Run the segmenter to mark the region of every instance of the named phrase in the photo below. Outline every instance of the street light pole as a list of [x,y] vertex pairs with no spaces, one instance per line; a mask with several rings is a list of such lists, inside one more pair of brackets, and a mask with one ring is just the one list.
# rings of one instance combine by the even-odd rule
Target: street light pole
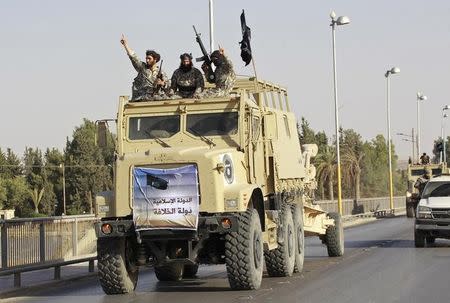
[[448,116],[445,112],[445,111],[450,109],[449,105],[446,105],[443,109],[442,122],[441,131],[441,135],[443,143],[443,152],[442,150],[443,156],[443,162],[445,166],[446,164],[446,146],[445,129],[445,118],[449,117]]
[[415,162],[415,139],[414,128],[412,128],[412,137],[411,135],[412,139],[411,141],[412,143],[412,164],[416,163]]
[[209,0],[209,16],[210,34],[210,52],[212,53],[214,50],[214,23],[213,4],[213,0]]
[[421,148],[420,141],[421,130],[420,125],[420,101],[425,101],[427,100],[427,96],[423,95],[421,92],[417,92],[417,145],[418,163],[420,159],[420,156]]
[[337,181],[338,189],[337,187],[338,203],[338,211],[341,216],[343,212],[342,205],[341,175],[340,158],[340,146],[339,125],[339,121],[337,87],[337,77],[336,58],[335,31],[336,25],[344,25],[350,23],[349,18],[345,16],[341,16],[336,19],[336,15],[333,10],[330,15],[331,21],[330,25],[332,29],[332,40],[333,62],[333,74],[334,94],[335,116],[335,123],[336,145],[337,169]]
[[65,166],[63,162],[62,164],[61,162],[60,167],[62,170],[62,177],[63,195],[63,214],[66,215],[66,196],[65,179]]
[[387,137],[388,143],[388,152],[389,174],[389,184],[390,204],[390,208],[392,213],[394,209],[393,198],[393,182],[392,163],[392,159],[391,136],[391,132],[390,130],[391,126],[390,117],[390,83],[389,78],[390,74],[396,74],[400,72],[400,69],[396,67],[393,67],[385,73],[385,75],[387,83],[387,125],[388,139]]

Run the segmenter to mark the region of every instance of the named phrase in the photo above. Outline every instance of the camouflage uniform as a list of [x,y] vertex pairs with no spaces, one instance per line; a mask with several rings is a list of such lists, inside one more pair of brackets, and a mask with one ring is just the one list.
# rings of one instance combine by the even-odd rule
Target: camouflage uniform
[[159,90],[159,92],[155,93],[156,83],[157,78],[159,73],[159,67],[155,64],[152,68],[148,68],[146,63],[139,60],[139,59],[135,53],[129,56],[133,66],[138,73],[133,82],[132,89],[132,101],[156,100],[166,99],[165,92],[167,88],[167,76],[162,72],[163,79],[166,83],[165,87]]
[[418,189],[419,191],[419,196],[421,196],[424,189],[426,185],[429,181],[429,177],[427,176],[422,176],[424,177],[419,177],[416,181],[414,185],[414,187]]
[[[217,66],[214,72],[210,69],[206,72],[206,79],[211,83],[215,83],[215,88],[211,88],[204,91],[201,95],[202,98],[221,97],[228,96],[233,88],[236,77],[231,60],[224,56],[224,61],[221,65]],[[213,74],[213,77],[210,75]]]
[[198,97],[204,88],[204,81],[202,73],[196,67],[191,67],[188,71],[184,71],[181,67],[175,70],[171,78],[170,95],[172,95],[172,98],[191,98]]

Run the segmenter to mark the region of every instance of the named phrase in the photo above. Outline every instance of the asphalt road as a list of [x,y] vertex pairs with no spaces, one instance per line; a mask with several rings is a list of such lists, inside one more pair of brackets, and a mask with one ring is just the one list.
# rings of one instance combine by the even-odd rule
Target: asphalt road
[[438,239],[433,247],[415,249],[413,241],[413,219],[401,218],[382,219],[370,224],[345,229],[345,239],[346,252],[344,257],[336,258],[327,258],[326,249],[317,238],[307,238],[307,254],[304,272],[289,278],[264,278],[261,289],[254,291],[233,291],[229,289],[224,266],[204,266],[200,268],[198,279],[185,281],[178,283],[162,283],[157,281],[152,271],[148,270],[141,274],[136,292],[130,295],[108,296],[104,295],[95,277],[88,278],[58,286],[57,288],[46,288],[30,291],[23,296],[4,300],[4,302],[62,302],[67,303],[102,302],[113,303],[118,302],[149,303],[158,302],[171,303],[210,302],[214,303],[231,302],[274,302],[278,303],[309,302],[427,302],[450,302],[450,241]]

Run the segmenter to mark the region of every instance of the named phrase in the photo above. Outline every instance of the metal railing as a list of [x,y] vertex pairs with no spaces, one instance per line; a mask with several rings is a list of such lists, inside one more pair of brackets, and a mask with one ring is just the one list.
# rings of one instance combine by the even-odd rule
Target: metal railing
[[53,267],[55,268],[55,279],[60,279],[60,266],[82,262],[89,261],[89,270],[93,272],[96,255],[96,236],[93,223],[99,220],[92,215],[82,215],[80,216],[71,216],[40,218],[12,219],[13,220],[0,220],[0,276],[5,275],[14,274],[14,284],[16,287],[20,286],[20,273],[35,270]]
[[[358,214],[372,213],[384,210],[389,210],[390,204],[389,197],[382,197],[378,198],[363,198],[358,200],[350,199],[342,199],[343,212],[343,216],[360,215]],[[337,212],[337,201],[325,200],[315,202],[321,206],[321,208],[328,212]],[[398,196],[394,198],[394,209],[405,209],[405,196]]]

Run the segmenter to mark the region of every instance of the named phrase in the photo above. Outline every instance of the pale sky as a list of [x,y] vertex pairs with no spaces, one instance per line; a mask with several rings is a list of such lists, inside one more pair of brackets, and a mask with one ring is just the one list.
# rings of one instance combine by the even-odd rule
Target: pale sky
[[[224,47],[233,61],[238,74],[252,74],[252,68],[244,66],[239,55],[240,28],[239,17],[241,10],[245,8],[247,21],[252,30],[252,44],[258,77],[287,86],[292,107],[298,118],[304,116],[315,130],[324,130],[331,137],[334,132],[334,107],[333,98],[331,34],[329,12],[334,9],[337,15],[348,15],[352,23],[337,29],[338,84],[341,125],[345,128],[353,128],[367,140],[381,133],[386,136],[386,82],[384,74],[389,67],[398,66],[402,72],[391,77],[392,129],[394,143],[401,158],[406,159],[411,151],[411,144],[403,141],[394,133],[407,132],[416,127],[416,92],[421,91],[429,97],[422,107],[422,149],[430,154],[433,140],[441,134],[441,108],[450,102],[450,58],[450,0],[384,0],[372,1],[350,0],[333,1],[329,0],[313,1],[215,0],[215,41]],[[136,74],[119,41],[122,32],[126,35],[132,48],[143,58],[146,49],[156,49],[164,58],[164,69],[170,76],[179,63],[179,54],[191,51],[196,58],[201,55],[192,30],[193,23],[201,33],[205,44],[209,46],[208,0],[176,1],[109,1],[1,0],[0,5],[0,90],[1,94],[0,145],[2,149],[10,147],[21,155],[26,146],[43,148],[52,147],[63,148],[67,136],[71,137],[74,127],[81,124],[84,117],[94,120],[115,117],[119,95],[131,94],[131,83]],[[450,134],[450,120],[446,129]]]

